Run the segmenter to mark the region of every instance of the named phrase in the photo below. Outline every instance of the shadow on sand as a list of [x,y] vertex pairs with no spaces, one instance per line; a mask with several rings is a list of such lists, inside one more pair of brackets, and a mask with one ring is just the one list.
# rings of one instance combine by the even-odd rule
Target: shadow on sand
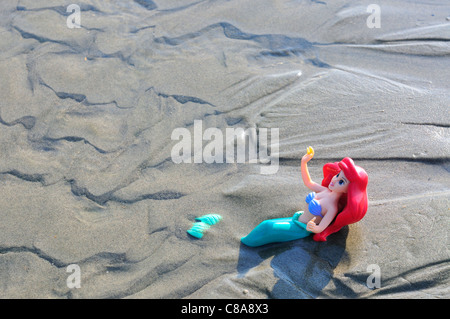
[[348,232],[348,226],[346,226],[338,232],[328,237],[327,242],[315,242],[311,236],[297,240],[283,243],[269,244],[255,248],[249,247],[241,243],[237,269],[239,277],[243,278],[250,270],[259,265],[265,260],[272,258],[270,265],[273,271],[273,275],[278,279],[274,286],[267,292],[269,298],[283,299],[312,298],[316,298],[320,295],[323,288],[328,285],[333,275],[334,270],[345,254],[345,249]]

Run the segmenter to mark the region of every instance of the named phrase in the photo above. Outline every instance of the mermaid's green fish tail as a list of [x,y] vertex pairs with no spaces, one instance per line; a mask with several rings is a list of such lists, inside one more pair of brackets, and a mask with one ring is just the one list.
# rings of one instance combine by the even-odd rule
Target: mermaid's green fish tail
[[266,220],[261,223],[246,236],[241,238],[241,242],[250,247],[255,247],[271,243],[291,241],[307,237],[312,233],[306,230],[306,225],[298,221],[298,217],[304,212],[296,212],[293,217],[282,218]]

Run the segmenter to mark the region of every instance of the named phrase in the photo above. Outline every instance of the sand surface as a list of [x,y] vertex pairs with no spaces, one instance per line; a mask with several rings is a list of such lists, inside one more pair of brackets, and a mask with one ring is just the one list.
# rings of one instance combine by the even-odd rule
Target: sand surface
[[[375,1],[244,0],[224,1],[168,0],[84,0],[80,3],[81,28],[68,28],[66,9],[74,0],[1,0],[0,13],[0,298],[450,298],[450,256],[449,249],[450,149],[449,82],[450,57],[450,3],[444,0],[408,1],[376,1],[380,8],[380,28],[369,28],[367,6]],[[311,144],[317,156],[308,164],[313,180],[320,181],[322,165],[349,156],[369,173],[369,207],[366,217],[320,243],[310,238],[251,249],[240,244],[240,239],[264,219],[290,216],[303,208],[307,191],[300,178],[300,158]],[[194,120],[201,120],[204,128],[256,128],[279,129],[279,168],[276,174],[260,174],[264,163],[174,163],[170,153],[176,142],[170,138],[175,128],[186,128],[193,133]],[[224,220],[210,228],[200,240],[186,234],[197,216],[211,213],[220,214]],[[79,266],[81,288],[69,287],[67,267],[74,264]],[[367,285],[371,265],[379,268],[381,287],[371,290]]]

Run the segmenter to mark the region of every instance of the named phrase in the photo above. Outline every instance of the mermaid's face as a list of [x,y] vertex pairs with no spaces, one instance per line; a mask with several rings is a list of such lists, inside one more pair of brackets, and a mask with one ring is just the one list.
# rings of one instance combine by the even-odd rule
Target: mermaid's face
[[331,190],[335,192],[342,193],[346,193],[348,189],[349,182],[345,175],[343,171],[340,171],[338,174],[333,177],[328,187]]

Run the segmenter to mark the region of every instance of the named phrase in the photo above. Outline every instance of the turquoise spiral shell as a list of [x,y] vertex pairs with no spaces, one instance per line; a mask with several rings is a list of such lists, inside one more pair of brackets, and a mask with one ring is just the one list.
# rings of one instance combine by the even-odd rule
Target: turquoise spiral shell
[[203,236],[203,232],[211,226],[203,222],[195,222],[197,223],[193,223],[192,227],[187,231],[187,233],[194,237],[198,238],[202,238]]
[[221,220],[223,219],[221,215],[217,214],[207,214],[196,218],[197,221],[205,223],[209,225],[213,225],[217,223]]

